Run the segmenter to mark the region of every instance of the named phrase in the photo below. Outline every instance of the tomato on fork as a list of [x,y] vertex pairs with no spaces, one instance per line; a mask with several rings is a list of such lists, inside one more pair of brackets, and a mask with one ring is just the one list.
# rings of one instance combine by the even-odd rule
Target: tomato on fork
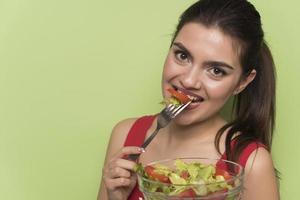
[[192,100],[185,94],[177,91],[173,88],[168,88],[167,90],[169,91],[171,95],[177,99],[182,103],[184,104]]

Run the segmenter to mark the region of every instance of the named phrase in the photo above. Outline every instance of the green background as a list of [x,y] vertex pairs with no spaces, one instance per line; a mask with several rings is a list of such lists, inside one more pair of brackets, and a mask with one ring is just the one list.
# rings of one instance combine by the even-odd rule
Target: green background
[[[160,81],[163,62],[169,46],[172,33],[180,13],[194,1],[190,0],[126,0],[122,1],[94,0],[77,1],[59,0],[46,1],[36,0],[0,0],[0,200],[81,200],[96,199],[104,156],[110,132],[115,123],[124,118],[154,113],[162,108],[158,104],[161,100]],[[278,70],[277,117],[277,125],[273,148],[274,162],[282,174],[281,187],[282,200],[295,200],[300,196],[299,183],[299,134],[300,124],[298,119],[299,113],[299,77],[300,70],[297,60],[300,54],[299,44],[300,22],[298,11],[300,4],[295,0],[254,0],[253,2],[261,13],[267,40],[272,48]]]

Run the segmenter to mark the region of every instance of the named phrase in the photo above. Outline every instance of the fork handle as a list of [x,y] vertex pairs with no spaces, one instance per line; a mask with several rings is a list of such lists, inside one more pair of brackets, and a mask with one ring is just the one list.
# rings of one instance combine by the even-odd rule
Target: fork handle
[[158,127],[157,127],[154,132],[150,135],[150,137],[146,139],[146,141],[142,144],[141,148],[144,148],[145,149],[157,134],[160,128]]
[[[150,137],[146,139],[146,141],[142,144],[141,148],[144,148],[145,149],[157,134],[160,128],[158,127],[157,127],[154,132],[150,135]],[[129,160],[135,161],[139,158],[140,154],[130,154],[128,157]]]

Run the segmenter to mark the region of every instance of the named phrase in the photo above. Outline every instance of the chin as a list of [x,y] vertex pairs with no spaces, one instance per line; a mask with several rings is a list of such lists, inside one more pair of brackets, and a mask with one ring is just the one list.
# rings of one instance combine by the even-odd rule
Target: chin
[[189,116],[180,115],[178,116],[177,117],[173,119],[174,123],[178,124],[176,125],[184,126],[188,126],[193,124],[197,122]]
[[219,115],[217,114],[208,115],[208,113],[198,113],[194,115],[190,112],[186,112],[188,113],[183,113],[179,115],[175,118],[173,120],[176,124],[182,126],[186,126],[198,124],[204,123],[208,121],[212,120]]

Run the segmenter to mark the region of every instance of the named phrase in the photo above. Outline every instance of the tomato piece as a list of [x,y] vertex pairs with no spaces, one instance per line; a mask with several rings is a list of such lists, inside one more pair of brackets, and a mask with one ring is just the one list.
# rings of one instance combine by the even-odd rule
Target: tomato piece
[[218,168],[216,168],[216,172],[215,175],[219,175],[223,176],[226,181],[230,180],[231,178],[232,180],[232,177],[229,173],[228,171]]
[[155,168],[152,166],[146,166],[144,169],[147,174],[151,179],[161,182],[166,183],[170,183],[170,181],[168,177],[163,174],[162,174],[155,172]]
[[186,103],[190,101],[190,98],[186,95],[177,91],[173,88],[168,88],[167,90],[169,91],[171,95],[177,99],[182,103]]
[[180,177],[186,180],[190,177],[190,176],[187,170],[185,170],[181,172]]
[[188,189],[187,189],[183,191],[180,193],[179,192],[179,197],[196,197],[196,194],[194,190],[190,188]]

